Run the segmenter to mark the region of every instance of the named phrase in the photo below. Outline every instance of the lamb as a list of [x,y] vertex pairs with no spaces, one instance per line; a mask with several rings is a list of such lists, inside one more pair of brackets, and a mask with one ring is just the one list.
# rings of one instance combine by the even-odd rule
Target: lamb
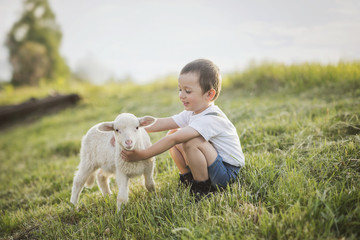
[[[121,157],[121,153],[122,149],[130,150],[139,149],[145,149],[151,145],[150,137],[143,127],[152,125],[157,120],[149,116],[138,118],[129,113],[122,113],[112,122],[106,122],[100,123],[92,127],[82,139],[80,154],[80,163],[77,171],[74,177],[71,197],[70,202],[76,206],[79,196],[84,186],[91,187],[95,180],[95,174],[99,188],[104,196],[112,194],[109,185],[109,177],[115,174],[116,182],[118,186],[119,190],[117,198],[117,207],[119,211],[122,205],[128,202],[128,179],[137,176],[144,175],[145,181],[145,185],[148,191],[155,191],[155,184],[153,178],[153,174],[155,162],[155,158],[151,158],[143,161],[135,162],[126,162]],[[114,135],[115,139],[115,148],[110,142]]]

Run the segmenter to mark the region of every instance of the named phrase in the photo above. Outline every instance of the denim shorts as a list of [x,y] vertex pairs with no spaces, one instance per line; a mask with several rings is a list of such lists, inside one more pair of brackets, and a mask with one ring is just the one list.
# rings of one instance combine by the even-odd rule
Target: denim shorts
[[229,184],[235,181],[238,175],[240,168],[227,163],[223,161],[222,157],[218,154],[218,155],[215,161],[208,168],[208,174],[213,186],[216,187],[224,188],[225,187]]

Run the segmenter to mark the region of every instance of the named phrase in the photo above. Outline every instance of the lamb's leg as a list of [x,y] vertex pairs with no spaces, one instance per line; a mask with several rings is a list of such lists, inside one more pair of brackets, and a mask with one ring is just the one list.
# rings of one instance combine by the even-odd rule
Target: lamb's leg
[[144,176],[145,182],[145,186],[147,189],[147,190],[151,192],[155,190],[155,185],[153,177],[153,167],[151,168],[146,171],[145,170]]
[[129,180],[127,176],[120,171],[117,171],[116,174],[116,180],[119,190],[117,198],[117,210],[120,211],[122,204],[126,204],[128,200],[128,182]]
[[78,200],[80,194],[83,189],[84,185],[86,181],[89,177],[94,171],[94,169],[90,169],[85,167],[81,167],[81,165],[77,173],[75,174],[73,182],[72,192],[70,202],[75,205],[77,204]]
[[95,180],[95,176],[96,172],[93,172],[88,178],[85,183],[85,187],[90,188],[92,188],[94,184]]
[[101,169],[100,169],[97,174],[97,182],[99,187],[101,191],[104,196],[109,195],[113,194],[112,193],[109,186],[109,177],[110,175],[105,172]]

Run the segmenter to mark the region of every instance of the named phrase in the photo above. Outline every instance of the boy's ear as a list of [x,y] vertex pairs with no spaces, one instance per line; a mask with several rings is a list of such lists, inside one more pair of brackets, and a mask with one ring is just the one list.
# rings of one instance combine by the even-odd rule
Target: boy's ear
[[209,99],[209,101],[212,101],[214,98],[216,94],[216,90],[214,89],[212,89],[207,92],[207,96]]

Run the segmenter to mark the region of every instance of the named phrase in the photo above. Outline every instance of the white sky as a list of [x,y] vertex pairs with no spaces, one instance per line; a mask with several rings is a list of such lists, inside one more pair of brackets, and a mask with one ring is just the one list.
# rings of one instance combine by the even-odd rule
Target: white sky
[[[323,63],[335,63],[342,59],[347,60],[360,59],[360,0],[270,0],[184,0],[180,1],[162,0],[108,0],[104,1],[94,0],[49,0],[63,34],[62,45],[60,50],[72,70],[87,70],[97,84],[112,76],[120,78],[130,75],[138,82],[147,82],[170,73],[178,73],[185,64],[197,58],[207,58],[215,62],[223,72],[243,69],[252,61],[272,60],[289,64],[307,61],[317,61]],[[0,79],[10,79],[11,69],[7,59],[9,54],[4,46],[5,37],[15,21],[19,19],[22,11],[22,0],[0,0]]]

